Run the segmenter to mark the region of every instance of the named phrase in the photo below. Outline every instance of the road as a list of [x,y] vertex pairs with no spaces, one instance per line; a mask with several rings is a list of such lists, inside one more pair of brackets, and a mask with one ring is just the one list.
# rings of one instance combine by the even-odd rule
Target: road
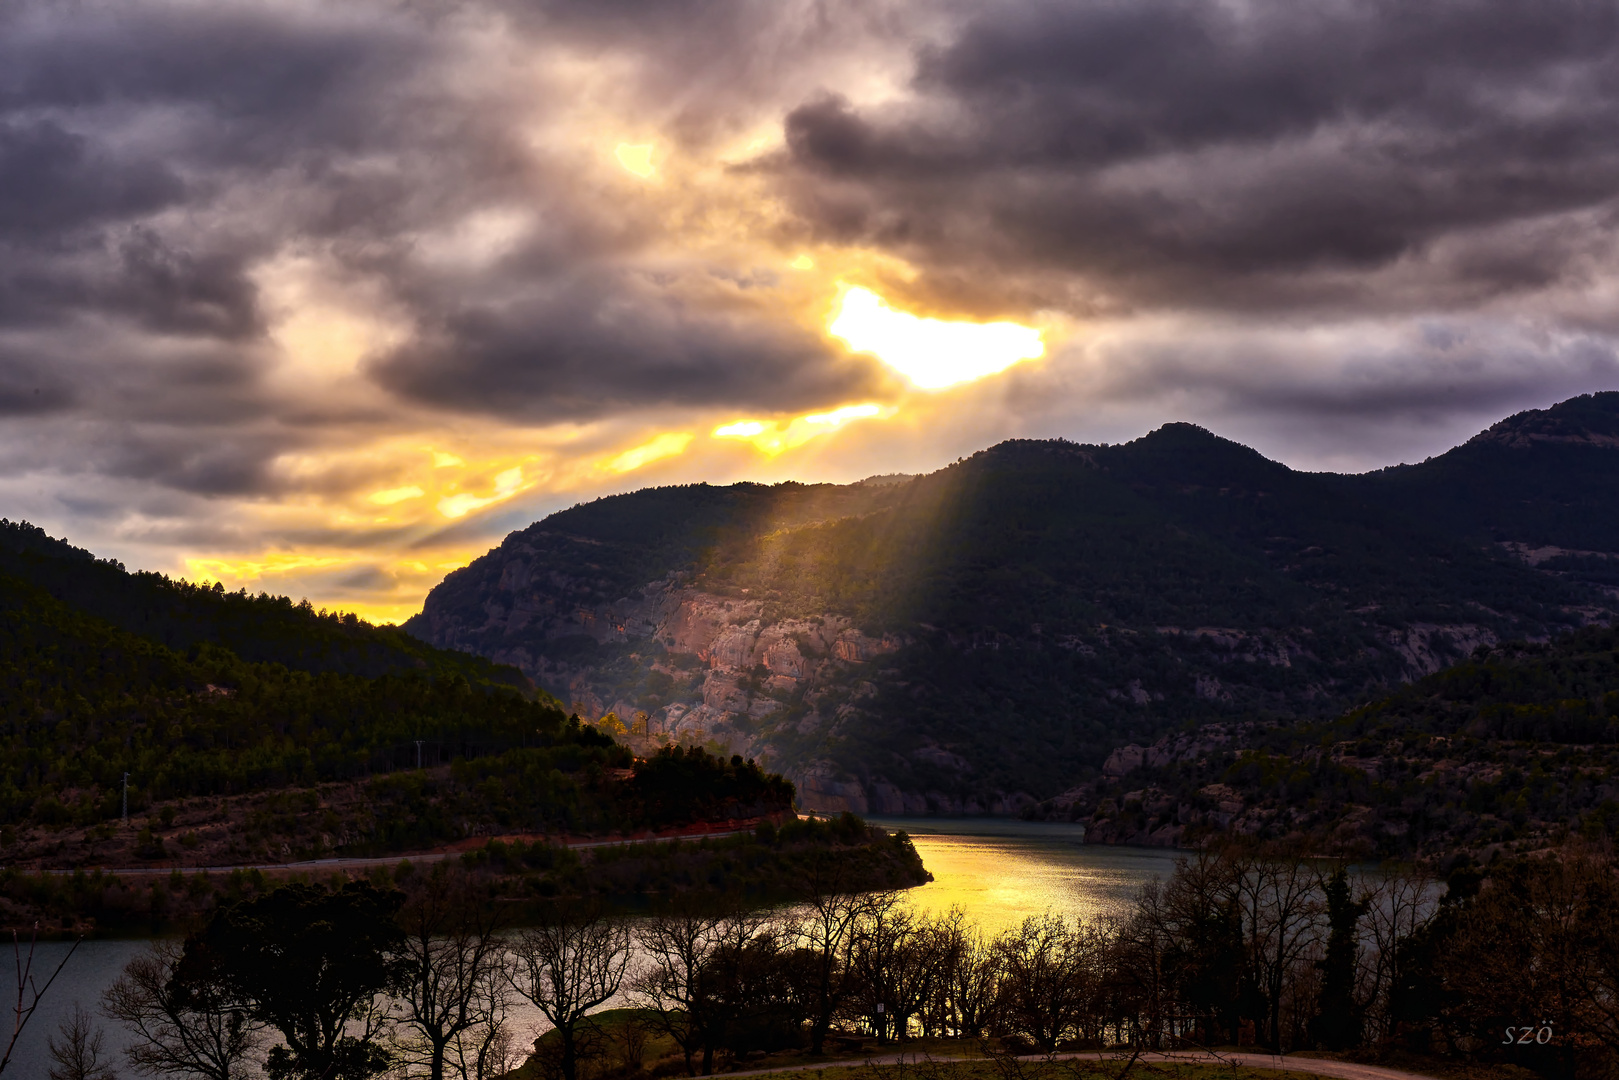
[[[166,866],[99,868],[102,873],[123,876],[149,876],[167,874],[178,868],[186,873],[227,873],[240,870],[279,871],[322,871],[360,869],[378,866],[394,866],[403,861],[414,863],[432,863],[466,854],[465,849],[358,858],[332,858],[273,864]],[[577,849],[621,845],[703,840],[737,835],[752,830],[739,828],[723,831],[665,836],[566,841],[565,846]]]
[[[1434,1080],[1427,1075],[1350,1062],[1310,1057],[1291,1057],[1259,1053],[1236,1053],[1220,1054],[1181,1052],[1177,1053],[1142,1053],[1140,1060],[1157,1063],[1239,1065],[1250,1068],[1334,1078],[1338,1080]],[[722,1074],[726,1080],[731,1078],[871,1065],[886,1065],[917,1061],[920,1055],[896,1053],[865,1058]],[[1120,1054],[1078,1053],[1054,1055],[1056,1059],[1083,1059],[1121,1061]],[[1047,1060],[1044,1055],[1031,1055],[1019,1059],[1031,1062]],[[967,1058],[952,1059],[934,1058],[934,1061],[971,1060]]]

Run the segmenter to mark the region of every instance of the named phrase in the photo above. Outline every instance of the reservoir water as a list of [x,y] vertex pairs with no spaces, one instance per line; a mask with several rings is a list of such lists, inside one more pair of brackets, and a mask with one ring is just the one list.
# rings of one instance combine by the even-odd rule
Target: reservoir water
[[[989,934],[997,933],[1047,909],[1084,918],[1125,912],[1141,884],[1172,874],[1176,853],[1167,850],[1085,846],[1080,826],[1058,823],[1032,823],[1006,819],[872,818],[871,822],[907,832],[935,881],[905,892],[906,901],[927,912],[941,912],[958,905]],[[96,1013],[103,993],[145,943],[131,940],[92,940],[81,945],[31,1021],[5,1076],[43,1079],[49,1067],[45,1041],[71,1013],[75,1002]],[[16,991],[10,956],[0,957],[0,1021],[6,1026],[0,1044],[8,1037]],[[41,984],[70,946],[64,942],[45,942],[38,946],[34,969]],[[122,1030],[106,1023],[105,1044],[120,1075],[128,1073],[118,1050],[125,1044]],[[523,1013],[518,1022],[528,1028],[538,1027],[538,1015]]]
[[1088,846],[1083,843],[1083,826],[1067,823],[1027,822],[1003,818],[872,818],[872,823],[907,832],[934,881],[906,892],[906,900],[924,912],[941,912],[957,905],[988,934],[995,934],[1047,910],[1084,919],[1107,914],[1124,915],[1142,885],[1156,878],[1169,879],[1179,852],[1164,849]]

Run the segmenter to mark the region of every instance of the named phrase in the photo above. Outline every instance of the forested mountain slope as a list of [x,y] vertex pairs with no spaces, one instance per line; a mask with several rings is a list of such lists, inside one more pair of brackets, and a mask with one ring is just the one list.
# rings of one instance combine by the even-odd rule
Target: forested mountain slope
[[1501,639],[1541,639],[1612,615],[1619,542],[1619,394],[1597,394],[1510,419],[1439,459],[1362,476],[1299,473],[1192,425],[1171,424],[1129,444],[1096,447],[1058,441],[1004,443],[931,475],[884,483],[664,488],[600,500],[549,516],[445,580],[406,628],[428,641],[514,664],[585,715],[645,713],[649,728],[714,740],[788,770],[810,806],[886,811],[1012,810],[1094,775],[1114,748],[1187,726],[1240,719],[1283,722],[1330,717]]
[[131,775],[132,807],[138,811],[154,800],[217,795],[350,778],[393,768],[392,758],[424,739],[436,755],[441,744],[495,750],[527,746],[573,746],[582,752],[611,747],[610,739],[572,725],[554,704],[532,700],[510,686],[473,685],[459,675],[438,678],[418,669],[371,678],[346,673],[298,671],[279,664],[246,662],[220,646],[205,643],[184,654],[60,602],[39,587],[0,573],[0,824],[94,822],[119,814],[123,773]]
[[[280,598],[234,596],[123,570],[35,534],[28,526],[6,527],[36,550],[11,551],[9,564],[55,585],[57,591],[190,642],[179,650],[63,600],[42,586],[0,570],[0,850],[7,864],[66,868],[172,859],[178,841],[187,860],[231,864],[354,852],[417,850],[485,834],[605,834],[780,815],[792,806],[793,786],[748,761],[675,748],[641,762],[608,735],[565,714],[548,695],[536,695],[523,677],[483,659],[443,652],[405,635],[310,611]],[[307,665],[244,660],[221,640]],[[368,663],[386,668],[374,676],[352,670]],[[132,821],[121,825],[125,796]]]
[[1165,735],[1149,746],[1123,746],[1109,757],[1101,776],[1030,810],[1028,816],[1084,820],[1092,840],[1142,844],[1187,844],[1212,831],[1229,831],[1271,840],[1302,838],[1310,851],[1413,858],[1460,850],[1489,853],[1491,844],[1533,850],[1578,834],[1598,841],[1619,837],[1619,630],[1593,625],[1544,643],[1519,641],[1480,647],[1466,660],[1328,721],[1266,727],[1249,723],[1215,725]]
[[389,673],[417,672],[437,677],[461,676],[473,684],[510,686],[531,694],[534,689],[519,671],[473,655],[434,648],[395,627],[370,625],[352,615],[315,611],[306,601],[295,605],[288,597],[225,592],[221,586],[203,587],[150,572],[128,572],[121,563],[98,558],[25,522],[0,521],[0,575],[34,586],[76,610],[183,653],[206,643],[225,648],[243,660],[283,664],[296,670],[374,677]]

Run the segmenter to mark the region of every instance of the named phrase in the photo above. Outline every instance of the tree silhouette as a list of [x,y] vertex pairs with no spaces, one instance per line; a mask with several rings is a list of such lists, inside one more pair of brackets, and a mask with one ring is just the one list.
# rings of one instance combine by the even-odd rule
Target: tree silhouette
[[630,958],[628,929],[622,922],[605,918],[598,907],[553,910],[543,925],[521,932],[514,945],[513,987],[536,1006],[555,1029],[559,1059],[556,1066],[564,1080],[576,1080],[583,1040],[589,1033],[587,1014],[613,997],[622,985]]
[[279,1032],[285,1043],[271,1049],[266,1069],[272,1080],[363,1080],[387,1069],[390,1057],[377,1040],[387,1020],[377,995],[397,987],[401,979],[403,934],[394,920],[404,895],[352,881],[336,891],[296,884],[218,909],[205,928],[187,941],[178,976],[184,982],[218,983],[255,1018]]
[[108,1015],[122,1024],[137,1039],[124,1053],[136,1070],[154,1075],[192,1077],[198,1080],[239,1080],[253,1074],[248,1058],[263,1041],[262,1025],[253,1020],[244,1005],[233,1001],[215,971],[205,973],[194,958],[184,978],[177,978],[185,954],[181,945],[161,940],[129,962],[120,978],[106,991],[103,1006]]

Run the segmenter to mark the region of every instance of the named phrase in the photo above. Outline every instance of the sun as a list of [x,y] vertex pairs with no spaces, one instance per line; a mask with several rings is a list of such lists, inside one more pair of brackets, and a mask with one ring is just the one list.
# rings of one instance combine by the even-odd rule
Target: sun
[[656,173],[656,168],[652,162],[654,143],[637,144],[619,143],[615,150],[615,158],[623,169],[643,179],[651,179]]
[[873,292],[862,287],[844,285],[838,308],[827,330],[855,352],[870,353],[911,380],[919,389],[938,390],[998,373],[1019,362],[1044,356],[1045,348],[1040,330],[1010,322],[979,323],[925,318],[895,309]]

